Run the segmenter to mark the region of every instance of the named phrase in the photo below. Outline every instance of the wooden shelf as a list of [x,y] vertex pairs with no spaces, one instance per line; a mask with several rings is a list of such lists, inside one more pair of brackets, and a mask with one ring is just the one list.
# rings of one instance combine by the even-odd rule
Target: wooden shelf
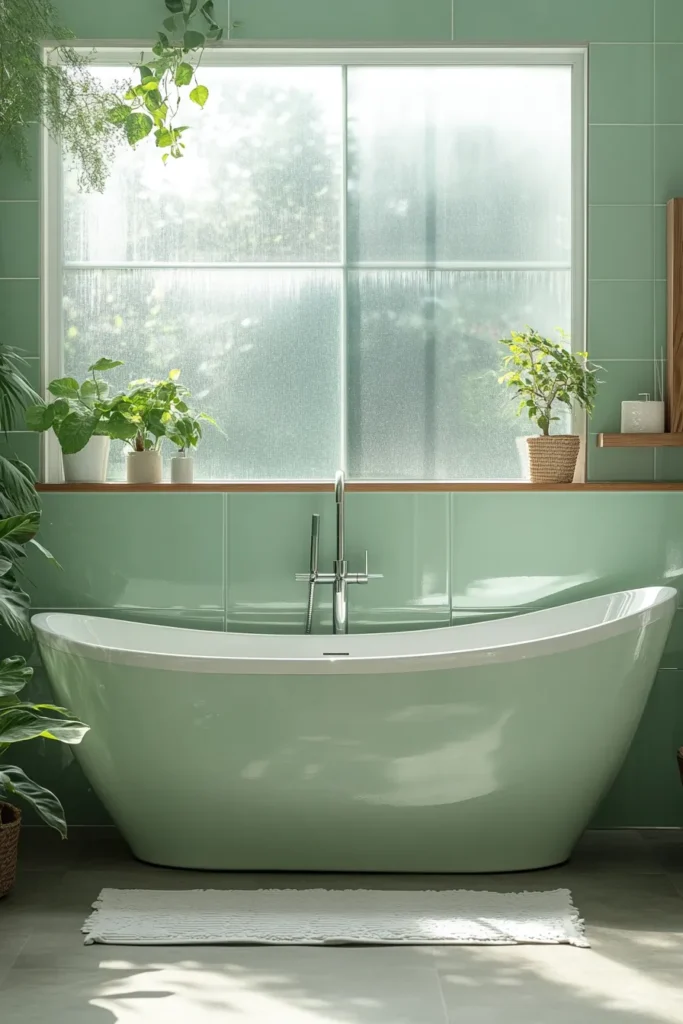
[[[424,493],[437,492],[480,493],[579,492],[683,491],[683,482],[619,481],[612,482],[604,481],[549,485],[538,485],[520,481],[510,482],[410,481],[392,482],[348,481],[347,491],[367,493]],[[190,485],[157,484],[153,485],[139,485],[120,483],[98,484],[37,484],[37,490],[41,492],[69,494],[116,493],[285,493],[334,492],[333,482],[269,482],[217,481],[213,482],[200,482]]]
[[597,446],[604,448],[631,448],[654,447],[683,447],[683,433],[632,433],[628,434],[616,433],[602,433],[597,435]]

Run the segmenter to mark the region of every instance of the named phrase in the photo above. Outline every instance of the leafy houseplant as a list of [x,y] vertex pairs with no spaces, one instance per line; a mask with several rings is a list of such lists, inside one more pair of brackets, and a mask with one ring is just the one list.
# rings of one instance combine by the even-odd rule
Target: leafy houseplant
[[[570,408],[575,404],[588,413],[592,412],[597,391],[597,373],[600,368],[589,362],[586,352],[572,353],[565,344],[551,341],[530,328],[525,332],[512,332],[510,337],[501,340],[508,350],[503,362],[504,372],[499,381],[513,389],[520,401],[518,413],[525,414],[540,428],[540,435],[527,438],[532,483],[564,483],[573,481],[580,445],[580,435],[551,435],[551,425],[561,418],[556,414],[558,403]],[[559,332],[563,342],[568,340],[564,332]]]
[[[2,758],[11,743],[22,742],[39,736],[69,743],[79,743],[87,728],[62,709],[46,704],[37,705],[20,701],[17,695],[33,674],[21,656],[0,660],[0,797],[19,796],[31,804],[46,822],[65,834],[64,812],[57,798],[51,792],[29,779],[21,768],[2,763]],[[0,623],[24,640],[33,638],[29,617],[29,599],[18,581],[18,566],[27,545],[33,545],[48,557],[52,558],[36,539],[41,516],[38,498],[30,468],[18,460],[0,456]],[[6,434],[16,426],[20,415],[29,403],[40,401],[22,373],[26,363],[16,349],[0,344],[0,429]],[[5,894],[13,885],[20,821],[19,810],[0,799],[0,896]]]
[[169,424],[166,437],[179,449],[177,455],[171,459],[171,483],[188,484],[193,483],[194,475],[194,459],[190,453],[197,447],[203,435],[203,422],[216,423],[212,418],[202,413],[197,414],[188,408],[186,412],[181,412],[180,416]]
[[108,430],[111,436],[126,441],[130,447],[127,460],[127,475],[129,483],[160,483],[162,478],[161,443],[164,437],[169,437],[177,425],[190,412],[185,399],[189,394],[188,390],[177,381],[181,371],[173,369],[165,380],[158,381],[145,379],[132,381],[126,393],[115,396],[108,404]]
[[107,403],[109,384],[97,375],[124,364],[120,361],[103,358],[87,367],[91,376],[80,384],[74,377],[57,378],[49,384],[48,390],[56,400],[49,404],[35,404],[26,409],[26,424],[28,429],[41,432],[53,429],[62,450],[65,479],[72,482],[102,482],[106,479],[110,437],[108,431],[109,412]]

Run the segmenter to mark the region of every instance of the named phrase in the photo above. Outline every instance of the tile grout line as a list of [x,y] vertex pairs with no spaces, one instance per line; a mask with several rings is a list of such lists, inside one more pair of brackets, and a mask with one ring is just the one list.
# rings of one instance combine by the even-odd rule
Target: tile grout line
[[451,41],[454,42],[455,40],[455,0],[451,0]]
[[[656,17],[657,5],[657,0],[653,0],[653,31],[652,54],[652,102],[651,113],[653,125],[652,132],[652,164],[653,172],[652,193],[653,209],[656,205],[657,192],[656,161],[657,110],[656,95],[656,87],[657,83],[656,64],[657,60],[656,39],[657,21]],[[656,288],[653,282],[653,364],[654,374],[653,385],[658,373],[657,364],[657,329],[658,321],[656,303]],[[653,277],[656,281],[657,259],[656,231],[653,231],[653,250],[652,255]],[[653,481],[657,481],[658,467],[658,452],[656,447],[652,449],[652,467]]]

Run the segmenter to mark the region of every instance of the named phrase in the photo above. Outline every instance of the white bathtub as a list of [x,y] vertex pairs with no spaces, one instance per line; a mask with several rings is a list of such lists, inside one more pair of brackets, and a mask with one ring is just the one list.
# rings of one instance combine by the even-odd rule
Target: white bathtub
[[547,866],[565,860],[625,757],[651,688],[676,605],[675,590],[650,588],[619,593],[494,622],[410,632],[339,636],[283,636],[196,631],[56,612],[33,617],[42,656],[58,698],[93,727],[76,753],[93,786],[138,857],[157,864],[208,869],[457,872],[506,871]]

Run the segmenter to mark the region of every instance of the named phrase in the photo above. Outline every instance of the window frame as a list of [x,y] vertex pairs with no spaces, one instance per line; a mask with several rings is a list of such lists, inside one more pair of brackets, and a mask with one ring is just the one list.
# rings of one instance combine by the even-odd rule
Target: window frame
[[[503,47],[335,45],[256,45],[227,43],[204,51],[203,65],[212,67],[241,66],[340,66],[342,75],[342,115],[346,124],[347,68],[353,66],[421,67],[426,66],[569,66],[572,72],[571,99],[572,136],[571,265],[548,262],[465,261],[399,262],[396,267],[423,269],[569,269],[571,273],[572,349],[584,351],[586,338],[587,134],[587,51],[585,47]],[[63,316],[62,154],[60,145],[41,128],[41,393],[46,396],[49,381],[63,374]],[[341,244],[339,262],[313,265],[342,270],[340,330],[340,468],[347,469],[348,395],[347,364],[348,342],[348,269],[376,267],[380,260],[349,265],[347,257],[347,131],[342,132]],[[92,56],[94,64],[120,66],[152,57],[149,41],[118,43],[76,40],[73,45],[80,54]],[[41,435],[40,479],[47,484],[63,483],[60,447],[51,431]],[[576,482],[585,481],[587,422],[584,412],[572,410],[572,429],[584,440]],[[47,62],[60,63],[57,42],[44,46],[43,55]],[[482,481],[488,487],[509,486],[511,481]],[[414,484],[445,484],[449,481],[421,480]],[[307,263],[286,263],[278,266],[303,268]],[[391,261],[381,261],[382,267],[391,266]],[[265,262],[263,269],[279,265]],[[292,480],[285,484],[308,483]],[[237,269],[244,264],[229,264]]]

